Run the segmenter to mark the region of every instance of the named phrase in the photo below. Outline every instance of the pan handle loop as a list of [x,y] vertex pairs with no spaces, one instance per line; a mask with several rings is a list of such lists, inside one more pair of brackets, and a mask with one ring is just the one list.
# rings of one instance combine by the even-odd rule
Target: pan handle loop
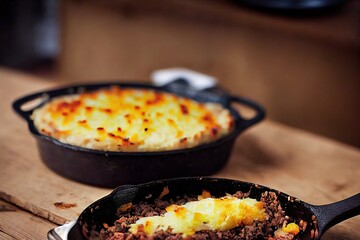
[[331,204],[316,206],[311,206],[312,210],[315,214],[317,218],[318,224],[319,234],[319,238],[326,230],[335,225],[347,219],[351,218],[355,216],[360,215],[360,193],[355,195],[348,198]]
[[[35,109],[41,105],[48,99],[48,95],[43,93],[44,92],[40,92],[25,96],[15,100],[12,105],[13,110],[21,117],[27,121],[31,121],[31,115],[34,109]],[[36,100],[40,100],[40,102],[36,103],[36,106],[31,106],[31,108],[26,110],[22,108],[26,106],[24,105]]]
[[259,122],[266,117],[266,113],[263,107],[256,103],[246,98],[242,97],[234,96],[230,96],[228,99],[228,104],[231,104],[231,102],[234,102],[242,104],[251,108],[256,111],[256,113],[254,117],[250,119],[242,119],[242,121],[240,124],[239,128],[237,129],[238,131],[239,132]]

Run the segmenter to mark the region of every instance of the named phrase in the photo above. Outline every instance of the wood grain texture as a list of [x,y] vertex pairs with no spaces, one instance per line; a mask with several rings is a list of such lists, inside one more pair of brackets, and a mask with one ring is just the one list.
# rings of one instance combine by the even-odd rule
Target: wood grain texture
[[0,201],[0,206],[10,206],[15,210],[13,211],[0,212],[0,239],[17,239],[42,240],[46,238],[48,231],[52,228],[56,227],[57,225],[39,217],[37,217],[30,213],[22,210],[1,200]]
[[13,240],[17,238],[13,237],[6,233],[1,230],[0,231],[0,239],[7,240]]
[[[325,204],[340,200],[360,192],[360,153],[359,149],[342,144],[332,140],[266,120],[262,123],[248,130],[238,138],[231,158],[227,166],[214,176],[238,179],[253,182],[275,188],[313,204]],[[112,190],[88,186],[65,179],[46,168],[39,158],[34,141],[28,132],[26,124],[10,110],[10,104],[15,98],[33,91],[41,90],[55,85],[55,83],[47,82],[28,76],[1,69],[0,74],[0,94],[1,98],[0,106],[3,111],[0,124],[7,127],[0,128],[0,164],[0,198],[13,203],[33,213],[60,225],[66,221],[74,219],[92,202],[109,193]],[[338,225],[325,234],[324,239],[358,239],[360,235],[360,218],[356,217]],[[53,203],[62,201],[68,203],[76,203],[77,207],[66,209],[57,209]],[[244,108],[237,106],[242,112]]]

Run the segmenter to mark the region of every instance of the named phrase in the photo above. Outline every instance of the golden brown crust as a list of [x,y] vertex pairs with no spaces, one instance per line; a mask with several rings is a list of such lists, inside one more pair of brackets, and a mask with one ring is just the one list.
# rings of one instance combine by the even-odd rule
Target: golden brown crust
[[212,103],[200,103],[192,100],[167,93],[144,89],[119,88],[115,86],[107,89],[102,89],[92,92],[55,98],[40,108],[35,110],[32,116],[35,125],[42,134],[50,136],[62,142],[91,149],[110,151],[157,151],[187,148],[214,141],[229,133],[233,127],[233,119],[229,111],[218,104]]

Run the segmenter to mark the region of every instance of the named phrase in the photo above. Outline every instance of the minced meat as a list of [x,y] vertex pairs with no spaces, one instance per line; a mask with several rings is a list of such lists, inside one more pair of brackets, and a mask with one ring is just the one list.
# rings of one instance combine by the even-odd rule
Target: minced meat
[[[146,235],[140,228],[136,235],[129,232],[130,225],[136,222],[139,218],[144,217],[163,215],[166,211],[165,208],[173,204],[182,205],[189,201],[196,201],[197,197],[186,196],[178,197],[169,200],[155,199],[153,203],[141,202],[137,204],[131,204],[126,208],[119,208],[118,213],[119,219],[115,221],[114,226],[108,226],[104,223],[104,229],[101,230],[99,236],[101,240],[215,240],[219,239],[230,240],[250,240],[254,239],[283,240],[300,239],[299,236],[295,236],[290,233],[284,233],[279,236],[274,236],[277,229],[281,229],[282,225],[294,221],[290,217],[286,216],[277,198],[276,192],[264,192],[261,197],[260,201],[265,203],[265,212],[267,221],[254,221],[252,225],[241,225],[229,230],[221,231],[215,231],[207,230],[199,231],[190,236],[183,237],[182,234],[175,234],[170,231],[165,231],[161,230],[150,236]],[[232,196],[239,198],[243,198],[248,197],[248,193],[244,193],[239,191]],[[306,222],[301,220],[297,222],[301,230],[304,231],[306,227]]]

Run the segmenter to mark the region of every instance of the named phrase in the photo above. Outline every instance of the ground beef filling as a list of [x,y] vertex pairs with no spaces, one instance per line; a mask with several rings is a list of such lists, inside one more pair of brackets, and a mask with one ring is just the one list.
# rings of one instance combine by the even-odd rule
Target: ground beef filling
[[[129,232],[130,225],[134,223],[141,217],[158,216],[166,212],[165,208],[173,204],[182,205],[189,201],[196,201],[197,197],[182,196],[168,201],[157,199],[152,203],[144,202],[119,208],[118,213],[119,219],[115,221],[115,225],[110,227],[104,223],[104,229],[102,229],[99,236],[101,240],[184,240],[182,239],[191,240],[214,240],[218,239],[233,240],[245,240],[257,239],[280,240],[299,239],[299,237],[289,233],[278,236],[274,236],[277,229],[281,229],[283,225],[294,221],[290,217],[286,216],[274,192],[264,192],[260,200],[265,203],[266,220],[262,222],[260,221],[254,221],[252,225],[242,225],[226,231],[208,231],[210,230],[199,231],[190,236],[183,237],[182,234],[174,234],[170,232],[161,230],[150,236],[146,235],[140,228],[136,235]],[[249,197],[247,193],[237,192],[232,196],[239,198]],[[306,221],[295,222],[300,226],[301,231],[305,231]]]

